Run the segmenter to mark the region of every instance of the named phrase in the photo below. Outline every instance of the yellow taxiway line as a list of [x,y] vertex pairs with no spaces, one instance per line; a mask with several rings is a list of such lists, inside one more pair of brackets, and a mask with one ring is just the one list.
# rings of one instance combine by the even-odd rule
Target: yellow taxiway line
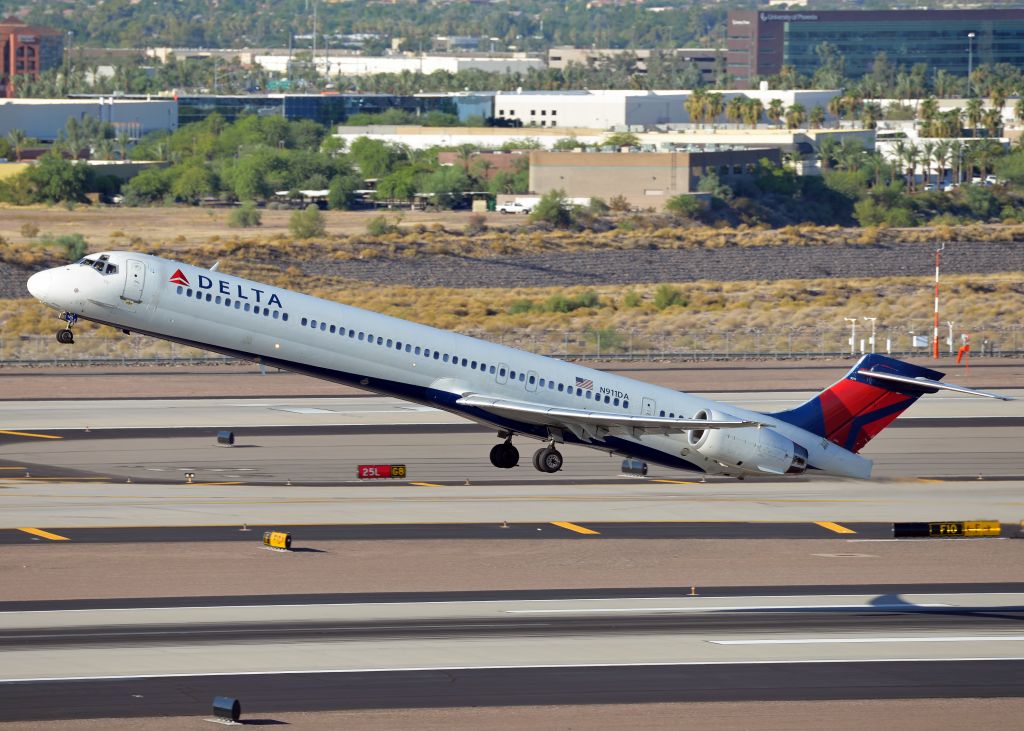
[[552,522],[553,525],[578,533],[590,535],[599,535],[599,532],[581,526],[570,522]]
[[28,437],[44,439],[62,439],[63,437],[55,435],[42,434],[36,433],[16,431],[6,430],[0,430],[0,434],[7,435]]
[[410,482],[409,484],[414,486],[431,487],[443,487],[443,485],[438,484],[434,483],[424,482]]
[[71,539],[66,537],[35,528],[18,528],[17,530],[33,535],[55,541],[66,541]]
[[856,534],[856,531],[834,522],[824,521],[818,521],[820,522],[815,522],[815,524],[837,533],[844,534]]

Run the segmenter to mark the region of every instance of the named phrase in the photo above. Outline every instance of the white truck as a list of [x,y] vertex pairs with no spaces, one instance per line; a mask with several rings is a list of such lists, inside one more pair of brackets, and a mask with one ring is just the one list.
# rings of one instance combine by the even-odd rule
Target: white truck
[[504,214],[515,214],[520,213],[529,214],[540,199],[538,198],[529,198],[525,199],[517,198],[512,200],[497,203],[495,211]]

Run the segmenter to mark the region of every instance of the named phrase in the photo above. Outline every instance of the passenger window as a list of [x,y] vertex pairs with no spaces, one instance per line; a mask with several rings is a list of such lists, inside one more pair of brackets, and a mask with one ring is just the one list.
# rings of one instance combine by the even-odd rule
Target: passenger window
[[185,293],[187,297],[192,297],[193,295],[193,291],[190,287],[189,289],[187,289]]
[[[390,348],[392,347],[393,343],[392,339],[388,338],[386,342],[387,347]],[[378,343],[380,342],[378,339]]]
[[231,302],[230,298],[225,298],[224,300],[224,304],[229,307],[231,306]]
[[274,319],[278,319],[280,314],[279,311],[275,310],[272,313],[273,320]]
[[545,379],[543,378],[541,378],[539,382],[539,386],[542,388],[545,387]]
[[613,399],[613,405],[617,407],[618,405],[619,407],[620,401],[617,397]]
[[378,336],[376,341],[378,346],[383,344],[383,337],[379,336]]
[[[288,313],[282,313],[282,320],[284,321],[288,321]],[[236,304],[237,306],[237,301]]]
[[212,296],[210,293],[206,293],[205,298],[207,302],[211,302],[212,300]]
[[235,300],[234,303],[234,308],[238,311],[241,307],[241,303],[239,300]]
[[315,329],[317,326],[317,321],[315,320],[311,320],[310,322],[310,326]]
[[447,363],[448,361],[449,363],[449,356],[448,354],[444,354],[443,358],[443,362]]
[[559,383],[557,387],[558,392],[563,392],[564,388],[563,384]]
[[549,381],[548,384],[548,388],[549,390],[553,390],[555,388],[555,384],[553,381]]
[[195,296],[197,299],[202,300],[203,298],[203,294],[201,291],[197,290],[196,289]]
[[402,350],[402,344],[400,341],[396,341],[396,342],[395,346],[397,350]]
[[465,367],[468,365],[468,361],[466,358],[462,358],[461,360],[461,364],[464,368]]
[[350,329],[348,334],[349,336],[349,338],[354,338],[356,333],[355,332],[353,329]]
[[264,308],[263,310],[263,314],[265,317],[270,315],[270,309],[268,308]]
[[489,368],[489,372],[490,374],[494,374],[496,369],[495,368],[494,366],[490,366]]
[[179,295],[181,295],[183,291],[183,287],[179,285],[176,292]]
[[603,400],[604,400],[605,405],[610,403],[610,397],[607,395],[605,395]]
[[500,376],[505,377],[506,375],[506,370],[505,368],[501,368],[500,371]]
[[249,312],[251,308],[251,307],[249,303],[245,303],[244,306],[244,310],[245,312]]
[[529,384],[533,385],[534,383],[535,385],[536,380],[535,376],[531,375],[528,380]]
[[364,338],[364,333],[362,332],[360,332],[358,336],[358,340],[362,341]]
[[592,392],[588,390],[585,392],[585,396],[588,400],[592,398]]
[[627,400],[623,400],[622,404],[623,408],[628,409],[629,407],[629,403]]
[[332,335],[333,334],[336,332],[336,326],[332,324],[331,326],[330,324],[329,331]]
[[420,346],[416,346],[414,350],[415,355],[420,355],[421,353],[421,348]]
[[217,304],[221,304],[221,298],[219,295],[215,297],[214,302]]
[[412,347],[409,343],[405,344],[405,351],[406,353],[410,353],[412,351]]
[[322,331],[326,331],[327,325],[326,327],[326,323],[322,322],[321,322],[319,326],[319,329]]
[[524,382],[525,380],[525,374],[521,373],[519,373],[518,379],[520,382]]
[[471,362],[471,368],[474,370],[476,370],[478,365],[476,361],[475,360]]
[[576,391],[577,398],[583,395],[583,392],[581,388],[577,388]]
[[661,417],[665,417],[666,414],[664,410],[662,410],[659,412],[659,416]]
[[517,379],[516,378],[516,373],[514,370],[510,370],[509,373],[509,377],[513,380]]

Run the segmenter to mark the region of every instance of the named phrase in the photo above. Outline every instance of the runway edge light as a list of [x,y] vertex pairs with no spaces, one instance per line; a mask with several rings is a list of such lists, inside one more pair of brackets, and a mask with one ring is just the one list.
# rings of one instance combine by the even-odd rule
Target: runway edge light
[[238,723],[240,718],[241,712],[240,703],[237,699],[224,696],[216,696],[213,701],[213,710],[214,720],[224,723]]
[[893,538],[958,538],[981,537],[997,537],[1001,535],[1001,525],[998,521],[983,520],[979,521],[961,521],[906,523],[893,523]]
[[291,545],[292,539],[289,533],[274,531],[266,531],[263,536],[263,542],[265,546],[278,550],[291,550]]

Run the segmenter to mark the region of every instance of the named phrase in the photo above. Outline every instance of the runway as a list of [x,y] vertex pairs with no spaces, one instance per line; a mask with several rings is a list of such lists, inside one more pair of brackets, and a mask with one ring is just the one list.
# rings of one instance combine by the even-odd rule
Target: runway
[[[924,399],[865,450],[876,466],[873,480],[709,478],[653,467],[646,478],[622,476],[619,457],[567,446],[564,472],[545,476],[524,464],[537,443],[520,439],[521,467],[497,471],[486,459],[495,434],[447,414],[378,397],[325,398],[0,402],[0,542],[6,555],[7,602],[0,602],[0,721],[207,714],[213,694],[234,695],[253,713],[356,709],[678,702],[1024,696],[1024,585],[1017,582],[1023,541],[1015,540],[1024,514],[1024,403],[949,397]],[[892,521],[995,519],[1004,523],[1001,539],[891,540]],[[719,393],[726,400],[766,412],[788,408],[810,394]],[[357,464],[406,464],[406,479],[359,481]],[[259,545],[264,529],[291,531],[296,552],[277,555]],[[235,432],[235,446],[217,445],[214,435],[224,428]]]
[[213,693],[241,697],[254,712],[356,708],[722,700],[977,697],[1003,697],[1024,695],[1024,655],[1021,650],[1022,593],[944,594],[751,595],[730,597],[504,598],[476,601],[310,603],[239,605],[226,596],[220,604],[195,607],[146,607],[0,612],[0,642],[7,660],[0,672],[0,707],[13,709],[7,720],[201,713]]

